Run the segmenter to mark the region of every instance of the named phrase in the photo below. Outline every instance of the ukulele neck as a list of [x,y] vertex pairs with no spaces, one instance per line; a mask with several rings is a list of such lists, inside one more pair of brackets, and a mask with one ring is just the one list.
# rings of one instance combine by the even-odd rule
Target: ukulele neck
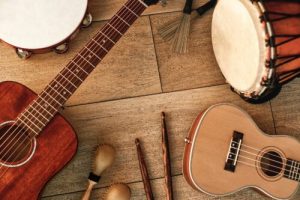
[[58,112],[61,108],[88,76],[96,67],[136,20],[143,12],[148,5],[141,0],[130,0],[124,4],[120,10],[112,17],[83,48],[67,65],[50,83],[27,108],[17,117],[17,122],[21,124],[30,130],[34,136],[38,135],[49,122]]
[[285,166],[284,176],[289,179],[300,182],[300,162],[298,161],[293,160],[291,159],[287,159],[286,168]]

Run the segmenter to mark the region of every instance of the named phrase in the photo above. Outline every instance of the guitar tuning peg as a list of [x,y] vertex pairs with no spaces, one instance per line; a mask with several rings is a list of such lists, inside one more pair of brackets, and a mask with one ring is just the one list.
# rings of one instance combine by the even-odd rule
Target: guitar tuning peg
[[168,1],[169,0],[160,0],[161,5],[164,7],[167,5]]

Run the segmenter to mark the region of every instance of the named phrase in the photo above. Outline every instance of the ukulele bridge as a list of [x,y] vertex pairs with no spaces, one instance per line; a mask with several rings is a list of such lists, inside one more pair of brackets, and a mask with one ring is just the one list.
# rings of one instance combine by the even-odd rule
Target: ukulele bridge
[[238,158],[243,140],[243,138],[244,134],[237,131],[234,131],[233,134],[229,147],[225,164],[224,170],[232,172],[235,172],[235,170],[238,160]]

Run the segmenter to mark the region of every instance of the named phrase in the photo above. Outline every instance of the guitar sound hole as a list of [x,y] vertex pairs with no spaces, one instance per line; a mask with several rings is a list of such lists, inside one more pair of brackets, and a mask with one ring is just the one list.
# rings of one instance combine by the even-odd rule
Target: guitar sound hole
[[278,175],[282,171],[283,165],[283,161],[280,155],[277,153],[273,151],[272,151],[265,153],[262,157],[260,162],[261,168],[261,169],[266,175],[270,177],[274,177]]
[[17,163],[24,160],[30,154],[32,147],[32,140],[27,132],[23,128],[16,125],[8,124],[6,124],[0,127],[0,159],[4,164],[11,163]]

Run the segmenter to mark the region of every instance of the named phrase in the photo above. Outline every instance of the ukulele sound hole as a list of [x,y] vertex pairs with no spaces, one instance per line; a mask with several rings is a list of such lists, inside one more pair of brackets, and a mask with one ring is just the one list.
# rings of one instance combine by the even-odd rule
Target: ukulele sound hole
[[32,149],[33,140],[29,136],[28,132],[21,127],[19,127],[16,125],[12,125],[12,123],[10,124],[6,124],[1,126],[0,129],[0,159],[2,164],[13,163],[17,163],[23,161],[27,158],[30,153]]
[[261,171],[262,169],[263,173],[270,177],[274,177],[278,175],[282,171],[283,165],[283,160],[280,155],[277,152],[271,151],[266,153],[262,156],[260,163],[261,165]]

